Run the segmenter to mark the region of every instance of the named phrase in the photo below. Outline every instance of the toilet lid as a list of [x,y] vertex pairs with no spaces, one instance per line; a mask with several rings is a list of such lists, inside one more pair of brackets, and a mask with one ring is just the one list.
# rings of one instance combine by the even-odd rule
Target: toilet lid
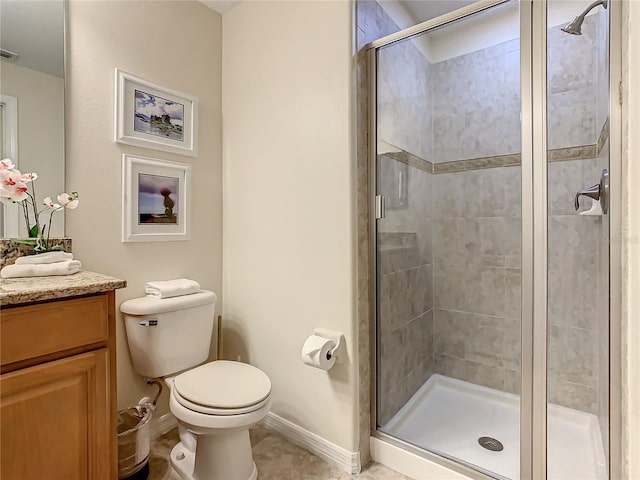
[[192,403],[208,407],[234,409],[256,404],[268,397],[271,391],[271,383],[268,376],[257,368],[241,362],[218,360],[206,364],[181,374],[175,378],[174,387],[178,394]]

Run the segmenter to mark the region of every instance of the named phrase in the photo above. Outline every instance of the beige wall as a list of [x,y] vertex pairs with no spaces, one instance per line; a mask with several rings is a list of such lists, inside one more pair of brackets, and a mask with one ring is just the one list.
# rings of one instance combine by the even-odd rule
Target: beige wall
[[[266,371],[273,384],[273,412],[350,451],[357,450],[357,347],[355,336],[354,208],[355,204],[352,65],[352,6],[349,1],[311,2],[243,2],[223,16],[224,213],[223,232],[224,242],[223,271],[225,338],[225,357],[240,357]],[[314,327],[325,327],[345,333],[348,357],[328,373],[302,364],[300,354],[303,343]]]
[[[37,201],[39,206],[43,198],[50,196],[55,200],[56,196],[64,191],[64,79],[3,61],[0,68],[2,93],[17,98],[18,112],[18,167],[22,173],[34,171],[40,175],[35,184]],[[64,213],[58,211],[53,218],[52,237],[64,235]],[[26,229],[20,214],[20,233],[26,237]],[[49,223],[49,215],[42,215],[42,222]],[[69,189],[74,190],[72,184]]]
[[[204,288],[213,290],[221,296],[221,16],[198,2],[156,2],[70,1],[69,6],[68,41],[67,184],[80,192],[82,201],[79,208],[67,216],[68,223],[67,234],[73,238],[74,255],[81,260],[86,269],[127,279],[128,287],[117,294],[117,303],[144,294],[144,282],[187,276],[199,281]],[[192,240],[183,242],[121,243],[121,155],[130,153],[192,164]],[[189,93],[199,98],[199,157],[193,158],[113,143],[113,105],[114,71],[116,67],[172,89]],[[120,408],[136,403],[142,395],[154,392],[132,369],[121,316],[118,314],[118,403]],[[168,411],[165,391],[158,414]]]
[[623,397],[626,404],[623,411],[626,415],[626,461],[627,467],[626,478],[635,480],[640,478],[640,406],[640,349],[638,345],[640,337],[640,253],[640,190],[638,186],[640,179],[640,139],[637,134],[640,130],[640,2],[632,0],[625,3],[628,15],[628,27],[623,30],[628,46],[624,60],[628,62],[628,77],[626,82],[623,119],[623,125],[627,123],[623,144],[623,186],[626,191],[626,196],[623,200],[627,209],[623,214],[623,241],[623,251],[627,254],[623,261],[623,312],[626,322],[623,321],[623,338],[625,342],[623,349],[627,353],[626,362],[623,366]]

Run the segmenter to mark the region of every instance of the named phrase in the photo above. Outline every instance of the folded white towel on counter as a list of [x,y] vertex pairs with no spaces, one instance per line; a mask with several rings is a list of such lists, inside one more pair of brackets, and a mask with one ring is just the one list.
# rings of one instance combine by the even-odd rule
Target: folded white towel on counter
[[165,281],[153,281],[145,284],[145,293],[148,295],[160,298],[167,298],[191,294],[199,292],[201,290],[199,282],[184,278]]
[[67,261],[45,264],[33,264],[19,265],[17,264],[6,266],[0,270],[0,277],[5,278],[30,277],[51,276],[57,276],[74,274],[80,270],[81,266],[81,262],[77,260],[67,260]]
[[59,262],[68,261],[73,259],[72,253],[68,253],[61,251],[54,251],[39,254],[20,257],[16,258],[15,264],[20,265],[25,265],[58,263]]

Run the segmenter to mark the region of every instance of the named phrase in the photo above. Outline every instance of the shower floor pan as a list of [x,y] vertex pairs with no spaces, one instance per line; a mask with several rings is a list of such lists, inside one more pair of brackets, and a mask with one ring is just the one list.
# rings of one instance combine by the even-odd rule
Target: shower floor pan
[[[519,462],[520,450],[519,427],[520,417],[519,396],[434,374],[380,431],[429,451],[476,467],[495,476],[512,479],[520,479]],[[552,404],[548,405],[548,480],[604,480],[608,478],[598,419],[595,415]],[[499,451],[492,451],[480,445],[479,440],[482,436],[497,440],[504,448]]]

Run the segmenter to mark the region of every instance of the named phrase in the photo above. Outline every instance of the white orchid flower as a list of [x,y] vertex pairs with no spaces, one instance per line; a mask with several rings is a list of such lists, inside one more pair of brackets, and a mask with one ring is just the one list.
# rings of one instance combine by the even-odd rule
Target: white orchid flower
[[0,187],[2,190],[1,196],[9,198],[12,201],[19,202],[24,200],[28,197],[27,193],[28,189],[26,185],[22,180],[22,175],[20,171],[13,169],[0,169]]
[[16,168],[11,159],[7,158],[6,158],[0,161],[0,170],[8,170]]
[[19,202],[24,200],[28,197],[27,193],[28,191],[28,187],[23,183],[18,183],[15,187],[14,193],[12,197],[13,201]]
[[28,189],[26,184],[18,182],[10,188],[6,188],[6,187],[2,189],[2,196],[9,198],[13,202],[20,202],[28,198],[28,194],[27,193]]
[[60,204],[66,208],[71,209],[75,209],[78,205],[79,201],[77,192],[72,192],[74,196],[72,196],[65,192],[57,196],[57,199]]
[[58,204],[53,202],[51,197],[47,197],[43,199],[43,204],[48,207],[55,210],[56,209],[61,208],[61,205]]
[[22,175],[20,171],[15,169],[0,169],[0,182],[3,187],[6,187],[14,185],[17,183],[23,183],[21,180]]
[[39,177],[38,176],[36,172],[31,172],[23,174],[22,173],[21,180],[23,183],[27,183],[35,180]]

